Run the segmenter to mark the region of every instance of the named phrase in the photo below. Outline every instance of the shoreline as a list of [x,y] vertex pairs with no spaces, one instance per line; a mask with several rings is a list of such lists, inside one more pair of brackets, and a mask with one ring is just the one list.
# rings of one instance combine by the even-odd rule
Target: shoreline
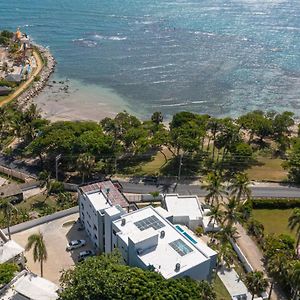
[[[39,64],[43,65],[41,69],[37,74],[31,78],[31,86],[14,99],[22,108],[25,108],[33,102],[34,97],[38,95],[45,88],[48,83],[49,78],[55,69],[56,62],[49,50],[42,46],[37,44],[32,45],[37,49],[32,53],[35,57],[37,65],[37,69],[39,68]],[[40,80],[35,82],[34,79],[38,75],[40,76]]]

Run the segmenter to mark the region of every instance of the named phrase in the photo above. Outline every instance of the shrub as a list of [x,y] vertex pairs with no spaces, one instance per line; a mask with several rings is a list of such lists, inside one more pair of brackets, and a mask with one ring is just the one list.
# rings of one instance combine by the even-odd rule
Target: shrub
[[35,83],[36,82],[40,81],[41,77],[40,75],[36,75],[34,78]]
[[293,208],[300,207],[300,199],[289,199],[279,198],[275,198],[273,199],[253,199],[251,200],[253,208],[256,209],[288,209]]
[[64,191],[64,187],[63,183],[55,180],[51,181],[50,185],[49,194],[58,194],[63,192]]
[[0,264],[0,285],[4,285],[8,283],[12,280],[15,275],[15,274],[19,269],[17,265],[16,264],[8,263],[2,263],[4,264]]

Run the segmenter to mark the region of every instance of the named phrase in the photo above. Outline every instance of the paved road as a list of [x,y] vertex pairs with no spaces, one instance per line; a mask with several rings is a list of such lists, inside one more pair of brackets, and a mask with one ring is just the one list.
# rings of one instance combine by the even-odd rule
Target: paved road
[[[124,192],[129,193],[142,194],[157,191],[164,193],[173,193],[173,192],[181,194],[195,194],[199,196],[205,196],[206,192],[205,190],[201,189],[200,185],[178,184],[177,186],[174,184],[167,184],[161,185],[139,183],[135,183],[120,181],[123,186]],[[300,188],[286,185],[269,185],[259,185],[251,187],[253,196],[259,198],[259,197],[288,198],[300,198]]]

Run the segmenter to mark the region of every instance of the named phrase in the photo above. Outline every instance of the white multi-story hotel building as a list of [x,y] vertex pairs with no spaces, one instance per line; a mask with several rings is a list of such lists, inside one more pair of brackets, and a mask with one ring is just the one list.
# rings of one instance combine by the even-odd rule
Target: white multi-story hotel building
[[186,276],[199,280],[210,280],[212,271],[216,267],[217,253],[211,249],[202,241],[190,235],[177,225],[175,227],[170,221],[172,217],[169,212],[161,208],[154,208],[150,206],[137,210],[129,211],[129,205],[124,196],[110,181],[107,181],[81,187],[79,193],[79,197],[80,217],[87,233],[98,250],[102,252],[109,253],[115,248],[119,249],[126,264],[142,268],[155,270],[167,279]]

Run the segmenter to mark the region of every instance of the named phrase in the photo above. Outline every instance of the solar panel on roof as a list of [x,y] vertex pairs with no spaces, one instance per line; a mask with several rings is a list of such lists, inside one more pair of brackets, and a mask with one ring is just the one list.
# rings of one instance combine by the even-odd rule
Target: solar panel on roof
[[165,226],[156,216],[152,215],[152,216],[146,218],[139,221],[133,223],[141,230],[142,231],[143,231],[151,227],[155,230],[157,230]]
[[180,239],[178,239],[168,244],[181,256],[183,256],[193,251],[193,250]]

